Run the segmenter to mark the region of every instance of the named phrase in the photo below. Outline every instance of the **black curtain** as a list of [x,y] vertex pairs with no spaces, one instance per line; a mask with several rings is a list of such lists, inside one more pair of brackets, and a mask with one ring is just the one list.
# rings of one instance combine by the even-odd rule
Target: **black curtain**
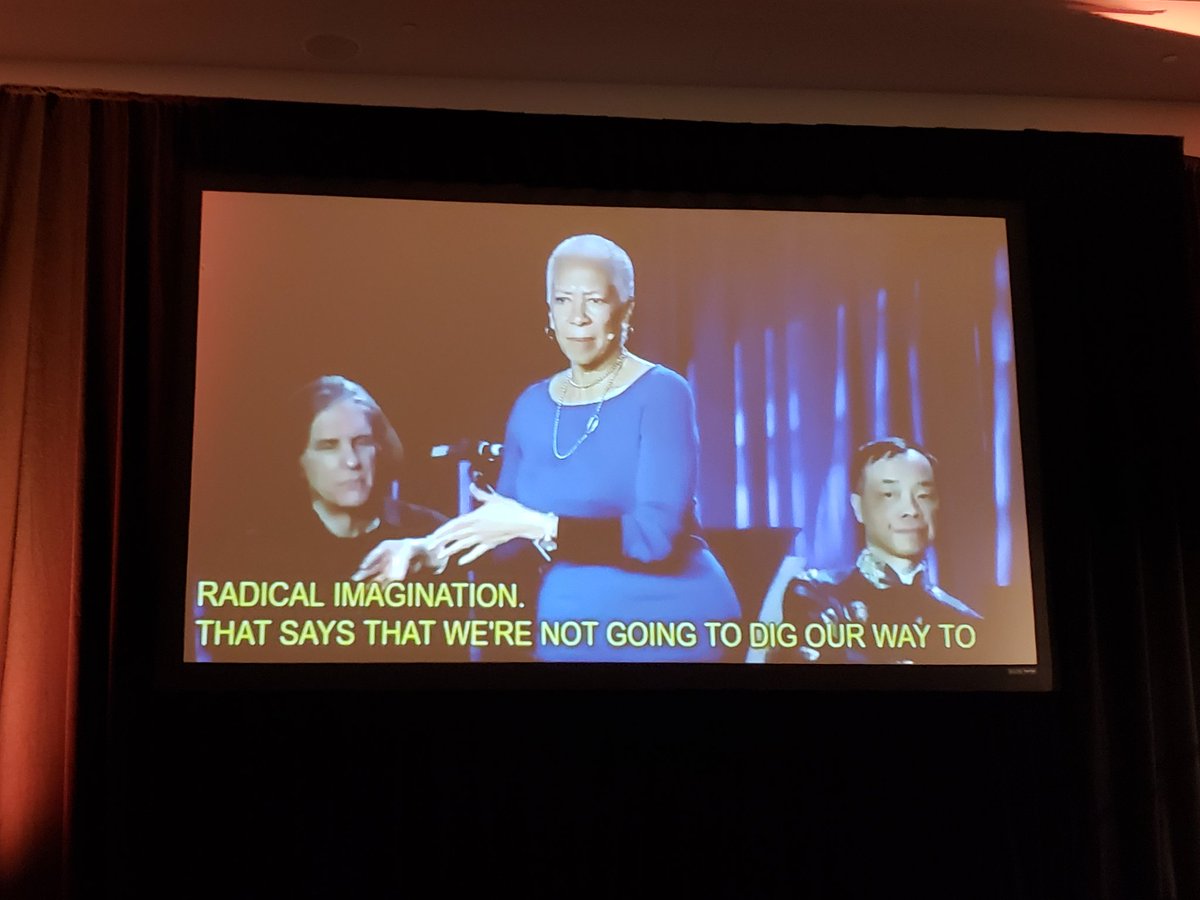
[[[15,510],[9,570],[48,565],[46,558],[78,560],[77,579],[5,582],[1,743],[4,876],[14,895],[373,896],[434,880],[446,893],[464,888],[749,896],[905,893],[964,896],[1190,897],[1200,893],[1195,626],[1187,610],[1198,589],[1197,487],[1190,472],[1197,379],[1195,169],[1189,179],[1177,139],[1110,136],[711,124],[99,96],[8,89],[0,97],[3,266],[28,255],[14,236],[74,223],[26,280],[67,299],[62,321],[79,339],[37,344],[28,330],[4,328],[4,358],[43,359],[32,372],[61,371],[75,407],[5,383],[5,413],[37,425],[6,441],[0,510]],[[326,186],[547,200],[723,195],[768,203],[798,197],[875,202],[982,199],[1017,203],[1026,238],[1012,257],[1014,282],[1029,291],[1030,315],[1017,321],[1017,343],[1033,356],[1032,417],[1025,422],[1051,623],[1057,689],[1047,695],[674,692],[505,692],[180,690],[170,687],[184,569],[194,289],[186,185],[196,168],[277,185],[283,177],[318,179]],[[82,450],[67,495],[30,492],[38,460],[56,433]],[[59,686],[58,732],[12,715],[18,671]],[[53,171],[73,188],[10,203],[13,186],[65,146],[81,148]],[[37,755],[20,751],[41,738],[65,748],[59,786],[21,798]],[[43,609],[51,599],[64,613],[47,621],[52,640],[16,654],[18,611]],[[22,290],[2,293],[4,322],[23,321],[13,311]],[[44,553],[20,563],[21,546]],[[52,281],[65,267],[81,277]]]

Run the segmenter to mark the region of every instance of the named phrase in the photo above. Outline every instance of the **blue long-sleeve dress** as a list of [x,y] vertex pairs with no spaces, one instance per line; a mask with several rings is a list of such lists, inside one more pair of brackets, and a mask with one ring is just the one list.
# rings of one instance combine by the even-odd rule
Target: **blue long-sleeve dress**
[[[547,379],[529,386],[516,401],[506,429],[504,460],[498,482],[499,491],[536,510],[589,519],[620,517],[620,549],[602,564],[571,563],[565,546],[545,572],[539,590],[537,616],[540,622],[599,621],[595,646],[539,647],[538,658],[548,661],[716,662],[722,651],[711,646],[703,622],[737,619],[739,611],[736,595],[726,575],[700,535],[695,499],[698,464],[698,441],[694,400],[685,379],[663,366],[654,366],[602,406],[599,427],[566,459],[557,459],[551,447],[555,409]],[[604,638],[610,622],[686,622],[695,623],[696,647],[612,648]],[[596,405],[562,406],[559,427],[559,453],[566,453],[585,429]]]

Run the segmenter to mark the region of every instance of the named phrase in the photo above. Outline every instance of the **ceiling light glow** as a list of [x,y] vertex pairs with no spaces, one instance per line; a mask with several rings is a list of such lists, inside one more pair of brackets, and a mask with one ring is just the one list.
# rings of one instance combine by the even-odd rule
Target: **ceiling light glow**
[[1200,3],[1193,0],[1107,0],[1093,0],[1093,2],[1068,2],[1069,7],[1111,20],[1181,34],[1200,37]]

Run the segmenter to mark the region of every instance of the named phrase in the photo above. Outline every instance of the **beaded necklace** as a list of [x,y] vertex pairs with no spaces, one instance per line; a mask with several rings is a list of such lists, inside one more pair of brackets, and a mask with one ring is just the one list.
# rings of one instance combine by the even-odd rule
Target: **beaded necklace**
[[[556,407],[552,435],[552,448],[555,458],[562,460],[569,458],[600,425],[600,413],[616,379],[617,375],[623,366],[626,354],[622,353],[616,365],[606,377],[608,382],[603,393],[587,423],[583,433],[565,453],[559,451],[559,430],[561,414],[566,393],[566,384],[564,383],[561,397],[555,400]],[[601,382],[598,381],[589,386],[594,386]]]

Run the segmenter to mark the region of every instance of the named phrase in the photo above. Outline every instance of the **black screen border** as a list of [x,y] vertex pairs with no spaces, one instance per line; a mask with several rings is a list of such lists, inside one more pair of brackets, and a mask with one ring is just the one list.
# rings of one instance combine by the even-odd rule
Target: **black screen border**
[[185,632],[187,534],[190,513],[187,491],[164,530],[183,546],[170,553],[174,590],[159,619],[156,646],[156,681],[167,690],[371,690],[636,690],[1001,691],[1048,691],[1054,689],[1045,580],[1035,401],[1032,323],[1023,204],[1017,199],[925,196],[804,196],[787,193],[624,190],[581,185],[526,185],[315,174],[267,173],[194,167],[185,171],[181,229],[184,251],[179,303],[188,314],[179,321],[191,338],[190,350],[179,355],[186,368],[186,397],[177,396],[179,417],[186,418],[187,436],[174,469],[190,474],[199,285],[201,202],[205,191],[543,205],[756,210],[987,217],[1006,220],[1017,388],[1038,664],[1031,666],[900,666],[691,663],[265,663],[183,662],[180,639]]

